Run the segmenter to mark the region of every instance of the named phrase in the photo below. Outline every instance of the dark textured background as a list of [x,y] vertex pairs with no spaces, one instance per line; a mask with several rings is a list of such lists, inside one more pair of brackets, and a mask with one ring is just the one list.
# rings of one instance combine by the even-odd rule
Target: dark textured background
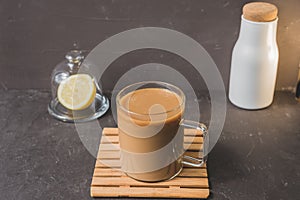
[[[138,27],[153,26],[170,28],[184,33],[201,43],[214,59],[223,77],[225,86],[228,90],[228,84],[230,68],[231,52],[239,32],[241,10],[243,5],[248,1],[242,0],[238,1],[234,0],[163,0],[91,0],[87,1],[81,0],[19,0],[11,1],[7,0],[0,3],[0,77],[2,88],[18,88],[22,89],[33,88],[49,89],[50,77],[51,72],[55,65],[64,59],[64,54],[76,44],[82,49],[90,51],[99,43],[110,36],[125,30]],[[280,59],[277,86],[277,90],[291,90],[296,84],[298,65],[300,58],[300,0],[270,0],[279,7],[279,15],[278,42],[280,50]],[[179,61],[171,55],[161,56],[165,52],[153,51],[131,53],[125,58],[116,60],[111,66],[111,70],[126,66],[130,68],[142,63],[154,61],[163,63],[175,67],[179,65],[191,68],[187,63]],[[107,73],[103,81],[105,89],[111,89],[107,83],[114,78],[112,73]]]
[[[120,0],[116,1],[76,0],[0,0],[0,200],[81,199],[90,199],[90,186],[95,160],[83,146],[73,124],[59,122],[49,115],[46,108],[51,96],[49,89],[51,72],[55,65],[63,60],[64,54],[76,44],[82,49],[89,51],[106,38],[127,29],[146,26],[155,26],[175,29],[188,35],[201,43],[212,56],[219,68],[227,90],[230,69],[231,51],[238,36],[242,4],[248,2],[243,0],[177,0]],[[226,122],[220,138],[213,151],[209,154],[208,167],[210,186],[210,199],[227,200],[262,200],[299,199],[300,193],[299,189],[300,165],[299,155],[300,129],[300,107],[291,92],[276,92],[274,102],[268,109],[254,111],[246,111],[237,108],[228,103]],[[277,86],[278,90],[291,90],[296,84],[297,68],[300,57],[300,0],[272,0],[279,8],[278,42],[280,50],[280,62]],[[125,55],[115,61],[108,70],[102,80],[104,89],[109,92],[117,77],[116,73],[143,63],[154,62],[164,63],[177,69],[183,69],[191,82],[202,90],[205,84],[199,84],[200,78],[196,76],[189,64],[174,55],[159,51],[145,50]],[[199,107],[203,113],[205,124],[209,119],[209,95],[198,96]],[[99,119],[102,127],[115,127],[111,112]],[[36,88],[38,90],[15,90],[11,88],[23,89]]]
[[[70,123],[64,123],[56,120],[47,113],[46,106],[49,101],[50,93],[45,91],[37,90],[0,90],[0,185],[0,200],[93,200],[90,196],[90,186],[96,159],[90,154],[82,143],[74,125]],[[300,196],[300,122],[300,107],[290,92],[276,92],[274,103],[267,109],[256,111],[245,111],[228,104],[226,122],[218,143],[210,153],[208,159],[208,167],[210,191],[210,200],[297,200]],[[102,127],[116,127],[110,112],[98,120]],[[208,96],[203,95],[198,101],[201,108],[207,108],[206,105],[210,102]],[[98,200],[121,200],[117,198],[101,198]],[[209,112],[205,109],[204,114]]]

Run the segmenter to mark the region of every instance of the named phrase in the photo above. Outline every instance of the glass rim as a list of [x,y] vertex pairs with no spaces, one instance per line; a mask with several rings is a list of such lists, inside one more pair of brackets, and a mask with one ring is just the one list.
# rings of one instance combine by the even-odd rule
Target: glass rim
[[[182,90],[178,87],[169,83],[164,82],[160,81],[143,81],[141,82],[137,82],[129,85],[120,90],[117,95],[116,98],[117,107],[121,108],[121,109],[127,113],[139,116],[155,116],[165,114],[169,114],[167,113],[173,112],[180,109],[183,105],[185,101],[185,96]],[[166,89],[174,93],[180,97],[181,99],[181,101],[179,105],[171,109],[164,112],[157,113],[151,114],[143,114],[131,111],[126,108],[120,104],[120,97],[121,93],[130,88],[134,86],[148,84],[152,84],[150,83],[155,84],[161,85],[163,86],[167,86],[167,88],[162,88],[165,89]],[[169,89],[169,87],[174,89],[178,91],[179,93],[179,95],[175,92]],[[126,93],[127,94],[131,92]],[[135,91],[134,89],[133,91]]]

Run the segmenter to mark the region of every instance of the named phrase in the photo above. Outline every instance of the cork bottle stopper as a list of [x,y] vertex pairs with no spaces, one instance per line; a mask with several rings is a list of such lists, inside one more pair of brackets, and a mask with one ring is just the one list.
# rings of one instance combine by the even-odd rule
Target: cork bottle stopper
[[276,6],[272,4],[263,2],[254,2],[244,5],[243,10],[243,14],[244,18],[251,21],[260,22],[269,22],[274,20],[277,18],[278,10]]

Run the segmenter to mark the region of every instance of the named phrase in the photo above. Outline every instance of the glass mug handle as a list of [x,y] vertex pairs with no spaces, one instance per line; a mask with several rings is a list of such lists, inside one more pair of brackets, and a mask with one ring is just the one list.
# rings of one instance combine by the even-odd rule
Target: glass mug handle
[[[203,124],[198,122],[187,120],[182,119],[180,123],[180,126],[182,126],[186,128],[194,129],[200,131],[202,131],[203,135],[203,158],[196,158],[189,156],[184,155],[182,163],[187,165],[195,167],[199,167],[203,166],[207,159],[208,148],[209,142],[208,138],[209,139],[207,127]],[[201,145],[200,143],[199,145]],[[191,161],[193,162],[190,162]]]

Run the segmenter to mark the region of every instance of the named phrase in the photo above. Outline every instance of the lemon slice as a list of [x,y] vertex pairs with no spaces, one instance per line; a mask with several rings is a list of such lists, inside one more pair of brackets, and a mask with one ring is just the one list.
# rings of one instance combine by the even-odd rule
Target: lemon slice
[[96,94],[96,88],[93,80],[89,75],[85,74],[75,74],[77,75],[72,75],[60,83],[57,94],[59,102],[65,107],[71,110],[82,110],[90,106],[93,101],[94,101]]

